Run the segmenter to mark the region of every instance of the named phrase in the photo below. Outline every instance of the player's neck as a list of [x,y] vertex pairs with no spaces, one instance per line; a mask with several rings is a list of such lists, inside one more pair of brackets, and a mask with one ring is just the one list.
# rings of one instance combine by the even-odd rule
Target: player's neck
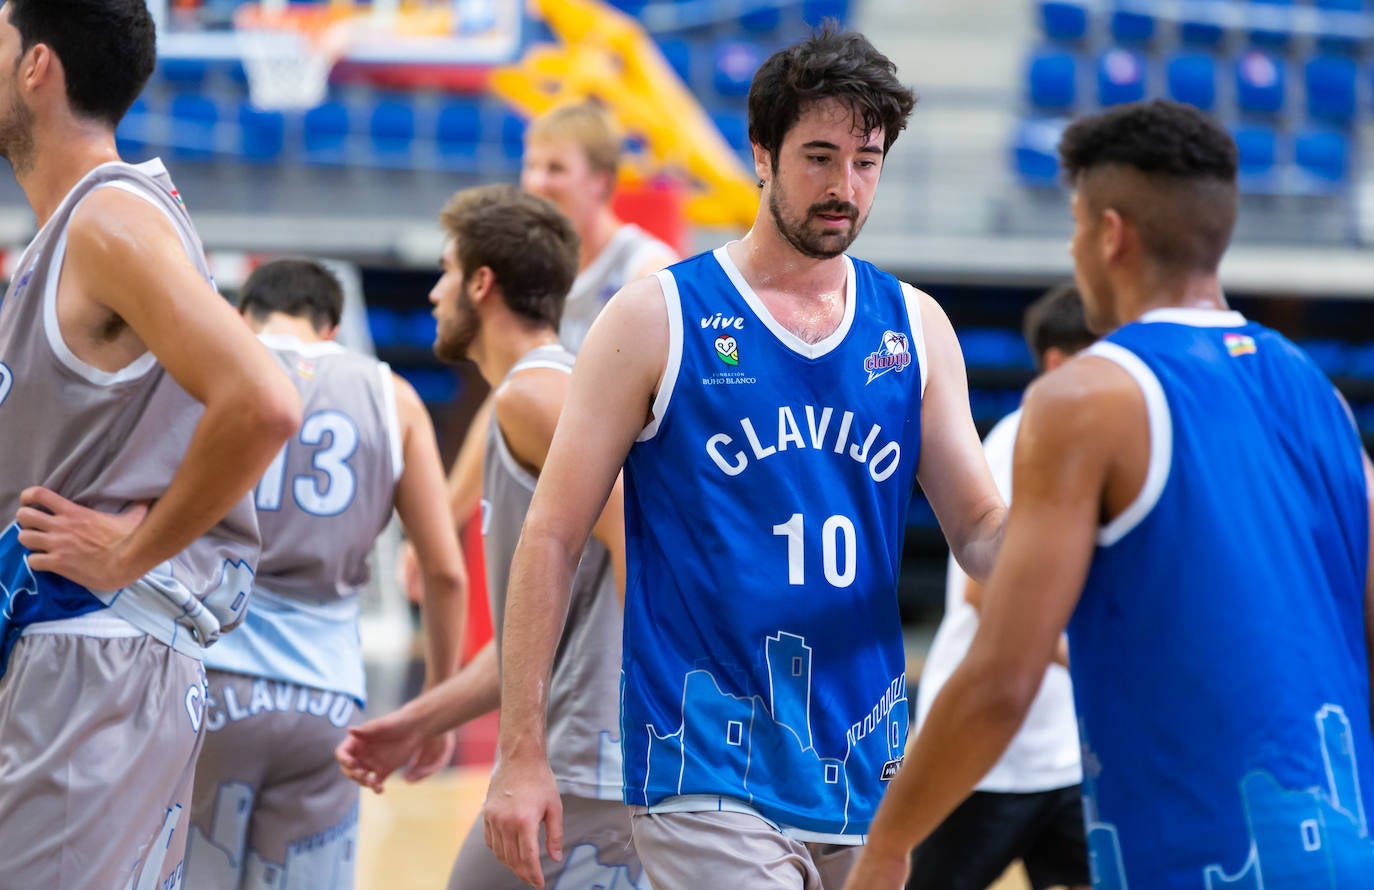
[[105,163],[119,160],[112,133],[102,125],[80,121],[73,121],[60,129],[36,129],[29,162],[15,164],[16,180],[25,194],[36,216],[39,228],[48,221],[74,186],[93,169]]
[[1155,309],[1174,308],[1213,310],[1225,310],[1229,308],[1216,273],[1176,275],[1145,275],[1135,282],[1120,289],[1119,310],[1123,323],[1135,320]]
[[513,367],[531,351],[541,346],[553,345],[559,342],[556,330],[547,325],[529,322],[508,312],[503,313],[483,320],[481,332],[470,348],[468,355],[477,365],[482,376],[490,386],[495,386],[501,382]]
[[579,232],[581,242],[579,248],[579,273],[588,268],[607,247],[623,223],[607,207],[603,207],[596,215],[592,223],[585,232]]
[[304,343],[319,342],[322,338],[309,319],[274,312],[256,332],[259,334],[294,338]]
[[810,295],[833,294],[844,290],[847,272],[843,256],[821,259],[806,256],[797,251],[762,215],[743,238],[727,245],[727,251],[748,284],[764,299],[768,293],[787,293],[803,299]]

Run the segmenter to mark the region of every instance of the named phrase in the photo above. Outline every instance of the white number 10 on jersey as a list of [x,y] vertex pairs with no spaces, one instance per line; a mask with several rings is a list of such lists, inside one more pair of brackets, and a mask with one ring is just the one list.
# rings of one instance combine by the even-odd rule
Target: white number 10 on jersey
[[[856,561],[856,533],[852,521],[844,515],[834,515],[825,520],[821,531],[823,569],[827,581],[834,587],[848,587],[854,582],[857,568]],[[795,513],[784,523],[773,526],[773,535],[787,537],[789,585],[805,585],[805,561],[804,533],[805,521],[802,513]],[[843,549],[842,560],[839,552],[841,545]]]

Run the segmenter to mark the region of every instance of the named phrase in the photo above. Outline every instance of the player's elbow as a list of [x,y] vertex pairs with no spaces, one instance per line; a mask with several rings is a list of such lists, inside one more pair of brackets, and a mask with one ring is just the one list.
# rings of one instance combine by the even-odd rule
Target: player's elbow
[[1037,677],[1015,665],[999,660],[970,659],[966,664],[969,676],[967,694],[973,706],[989,724],[1019,727],[1024,720],[1037,694],[1043,678],[1043,669]]
[[273,452],[299,429],[302,421],[303,407],[299,394],[289,381],[284,378],[279,381],[265,381],[255,386],[244,401],[249,404],[247,418],[257,437],[265,443],[272,443]]
[[456,563],[452,566],[448,566],[426,573],[425,578],[426,598],[432,601],[449,602],[460,601],[466,597],[468,588],[467,576],[461,565]]

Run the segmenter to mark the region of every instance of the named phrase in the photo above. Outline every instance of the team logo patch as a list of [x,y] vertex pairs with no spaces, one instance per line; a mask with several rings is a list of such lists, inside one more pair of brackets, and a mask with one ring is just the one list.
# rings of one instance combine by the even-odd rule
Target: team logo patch
[[313,379],[315,376],[315,362],[302,358],[296,361],[295,370],[300,377],[307,379]]
[[1251,336],[1233,333],[1226,333],[1222,339],[1229,353],[1233,357],[1250,354],[1257,353],[1257,345]]
[[880,781],[890,781],[895,778],[901,767],[904,761],[903,756],[893,760],[887,761],[884,765],[880,773]]
[[878,377],[891,371],[901,372],[910,364],[912,359],[909,349],[908,337],[905,333],[887,330],[883,335],[879,350],[869,354],[864,361],[864,367],[868,374],[866,383],[870,383]]
[[723,335],[716,338],[714,342],[716,353],[720,360],[727,365],[734,367],[739,365],[739,356],[738,343],[733,336]]

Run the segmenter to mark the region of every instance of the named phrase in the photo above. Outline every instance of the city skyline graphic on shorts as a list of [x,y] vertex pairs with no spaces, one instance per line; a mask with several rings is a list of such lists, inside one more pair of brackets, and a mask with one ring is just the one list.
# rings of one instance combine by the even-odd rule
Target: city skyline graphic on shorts
[[648,747],[644,792],[646,799],[662,798],[666,788],[673,794],[707,794],[731,797],[753,805],[757,793],[800,812],[813,812],[836,822],[835,833],[845,830],[851,818],[850,761],[875,765],[873,779],[877,781],[885,765],[901,757],[905,742],[907,710],[904,677],[896,678],[878,703],[847,731],[847,750],[840,756],[825,756],[814,747],[811,716],[812,649],[802,636],[780,631],[763,640],[769,679],[767,695],[738,696],[723,692],[713,671],[699,668],[687,672],[683,680],[682,724],[670,733],[647,723]]
[[[1326,704],[1316,713],[1315,720],[1326,770],[1327,786],[1295,790],[1282,787],[1272,774],[1261,769],[1250,772],[1241,779],[1240,788],[1251,843],[1247,856],[1230,871],[1220,861],[1203,867],[1204,890],[1289,890],[1289,885],[1271,886],[1265,883],[1266,862],[1271,872],[1304,875],[1304,890],[1360,890],[1337,882],[1339,873],[1374,875],[1374,839],[1370,835],[1361,793],[1350,722],[1341,706]],[[1095,890],[1131,890],[1125,873],[1116,825],[1097,820],[1095,794],[1088,792],[1101,768],[1087,752],[1085,758],[1085,822]]]

